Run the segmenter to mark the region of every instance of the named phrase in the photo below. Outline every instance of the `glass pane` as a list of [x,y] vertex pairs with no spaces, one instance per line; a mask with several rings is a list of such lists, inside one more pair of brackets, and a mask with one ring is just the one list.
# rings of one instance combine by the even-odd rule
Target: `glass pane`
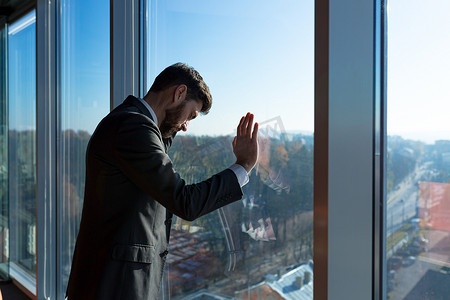
[[167,66],[180,61],[187,63],[198,70],[210,88],[214,99],[211,112],[191,122],[188,132],[177,136],[169,153],[176,169],[189,184],[203,180],[234,163],[231,143],[239,118],[250,110],[260,124],[260,160],[244,190],[243,199],[190,223],[180,219],[174,220],[166,269],[165,280],[160,299],[260,299],[312,299],[313,284],[312,279],[313,182],[314,56],[314,1],[155,1],[148,0],[147,72],[149,88],[157,75]]
[[388,57],[388,127],[387,180],[387,215],[386,219],[387,235],[387,299],[448,299],[450,292],[450,125],[449,118],[450,104],[448,100],[450,96],[450,58],[447,53],[450,46],[449,20],[450,2],[436,0],[424,2],[416,0],[412,1],[389,1]]
[[60,179],[60,216],[61,224],[59,234],[59,253],[61,260],[59,275],[58,295],[63,299],[66,289],[71,266],[73,252],[80,222],[84,193],[85,169],[85,157],[86,147],[90,137],[99,121],[110,111],[110,37],[109,0],[94,1],[86,0],[62,0],[61,5],[61,32],[60,36],[61,50],[61,120],[59,168]]
[[6,71],[7,59],[6,55],[7,51],[7,39],[6,18],[0,17],[0,278],[4,279],[8,277],[9,273],[9,251],[9,213],[8,204],[9,200],[8,193],[8,122],[7,90],[7,76]]
[[36,20],[34,11],[8,27],[8,92],[9,120],[9,194],[10,216],[10,248],[9,252],[11,264],[24,271],[33,279],[36,275]]

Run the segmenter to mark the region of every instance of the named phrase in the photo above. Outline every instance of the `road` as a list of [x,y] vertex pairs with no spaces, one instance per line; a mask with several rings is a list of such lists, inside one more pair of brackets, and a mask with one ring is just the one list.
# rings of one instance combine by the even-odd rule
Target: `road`
[[423,181],[428,179],[430,173],[429,168],[432,162],[427,162],[421,165],[417,165],[415,169],[398,185],[398,187],[387,195],[387,213],[386,220],[387,236],[389,236],[398,229],[406,222],[417,215],[418,205],[418,193],[419,191],[418,182]]

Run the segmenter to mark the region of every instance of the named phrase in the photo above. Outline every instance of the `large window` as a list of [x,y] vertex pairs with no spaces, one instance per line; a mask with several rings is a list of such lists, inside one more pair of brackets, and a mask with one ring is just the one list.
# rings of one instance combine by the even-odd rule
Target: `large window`
[[9,233],[10,239],[9,256],[11,263],[11,274],[31,290],[35,290],[36,264],[36,21],[35,12],[33,11],[12,24],[8,29],[8,122],[9,168],[8,166],[10,221]]
[[448,114],[450,110],[449,98],[450,94],[449,77],[450,60],[448,53],[450,42],[448,13],[450,9],[450,2],[437,0],[425,2],[416,1],[390,1],[389,7],[388,50],[388,124],[387,183],[386,247],[387,261],[387,299],[447,299],[450,294],[450,125]]
[[110,62],[109,58],[110,48],[109,30],[110,26],[109,11],[109,0],[97,1],[81,0],[77,1],[65,0],[61,2],[61,32],[60,36],[61,58],[61,76],[60,80],[61,92],[60,107],[61,121],[59,150],[59,196],[60,210],[59,251],[60,259],[57,292],[59,298],[64,299],[70,270],[73,252],[81,218],[81,212],[83,204],[85,173],[85,154],[88,141],[96,126],[103,117],[109,112],[110,104]]
[[[135,94],[142,83],[148,89],[156,75],[168,65],[181,61],[196,68],[210,87],[215,101],[210,114],[191,122],[188,133],[179,133],[170,151],[176,170],[190,183],[202,180],[234,163],[231,142],[238,120],[248,111],[253,112],[261,126],[260,135],[261,157],[244,190],[244,199],[191,223],[174,218],[170,248],[160,299],[237,299],[271,298],[312,299],[313,284],[317,289],[316,297],[347,299],[371,299],[383,294],[378,288],[378,212],[384,220],[386,279],[386,299],[446,299],[450,293],[450,150],[449,95],[450,43],[448,15],[450,6],[446,0],[419,1],[389,0],[388,53],[386,187],[386,214],[378,210],[377,189],[381,165],[378,130],[383,101],[379,101],[379,62],[383,59],[378,19],[384,11],[386,1],[303,0],[291,1],[135,0],[123,5],[123,0],[62,0],[58,1],[5,1],[0,14],[15,14],[0,20],[0,225],[0,272],[8,272],[8,260],[12,277],[34,293],[38,276],[38,298],[63,299],[81,215],[84,187],[86,144],[95,127],[110,108],[110,98],[124,95],[110,95],[110,77],[121,92]],[[324,115],[325,130],[316,130],[314,139],[314,73],[320,82],[316,93],[317,113]],[[317,201],[316,217],[313,221],[313,171],[324,181],[315,185],[324,192],[326,200]],[[325,232],[322,247],[316,247],[315,275],[322,275],[313,283],[313,222],[318,235]],[[323,152],[322,165],[313,170],[313,149]],[[319,43],[315,53],[321,60],[314,71],[314,32]],[[144,71],[138,61],[139,50],[146,50]],[[110,48],[110,33],[114,41],[128,41],[118,47]],[[145,18],[145,29],[137,26],[140,16]],[[28,10],[34,3],[37,7],[37,16]],[[137,38],[143,32],[144,47]],[[314,2],[317,9],[314,29]]]
[[313,130],[314,124],[313,75],[314,1],[275,2],[271,1],[231,1],[226,2],[196,1],[148,1],[147,17],[147,90],[155,77],[167,66],[180,61],[187,63],[197,69],[210,87],[214,99],[211,112],[190,123],[187,134],[178,134],[169,153],[174,162],[175,169],[190,183],[202,180],[234,163],[231,144],[239,118],[249,111],[254,113],[260,125],[260,158],[257,168],[250,174],[250,182],[245,186],[243,200],[223,208],[191,223],[176,218],[173,223],[168,260],[161,299],[170,299],[211,297],[215,299],[271,297],[312,299],[312,284],[313,168]]

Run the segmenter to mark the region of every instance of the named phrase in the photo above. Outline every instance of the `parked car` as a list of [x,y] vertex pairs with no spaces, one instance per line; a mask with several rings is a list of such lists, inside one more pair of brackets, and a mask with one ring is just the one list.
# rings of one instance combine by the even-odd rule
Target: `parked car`
[[395,270],[399,269],[402,265],[402,258],[397,256],[392,256],[387,262],[388,270]]
[[410,266],[416,262],[416,257],[412,256],[411,256],[407,257],[407,258],[403,260],[403,266],[407,267]]

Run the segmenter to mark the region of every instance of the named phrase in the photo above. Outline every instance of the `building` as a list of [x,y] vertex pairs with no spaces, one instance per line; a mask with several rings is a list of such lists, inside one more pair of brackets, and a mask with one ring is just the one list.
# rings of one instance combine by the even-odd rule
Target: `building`
[[288,273],[284,274],[279,278],[270,275],[266,280],[245,290],[236,292],[237,299],[278,299],[307,300],[313,299],[313,283],[312,279],[313,273],[313,266],[311,261],[309,264],[303,264],[289,271]]

